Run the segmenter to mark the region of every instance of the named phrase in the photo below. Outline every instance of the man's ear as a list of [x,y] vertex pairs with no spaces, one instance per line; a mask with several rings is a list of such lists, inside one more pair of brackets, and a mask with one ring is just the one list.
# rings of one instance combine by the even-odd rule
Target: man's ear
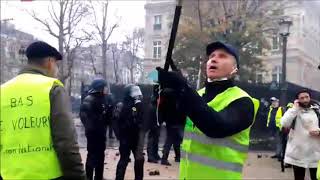
[[49,69],[50,67],[50,61],[49,63],[50,59],[49,57],[44,59],[43,60],[42,66],[46,69]]
[[53,63],[52,61],[54,60],[50,57],[47,59],[48,64],[48,68],[51,69],[52,69]]

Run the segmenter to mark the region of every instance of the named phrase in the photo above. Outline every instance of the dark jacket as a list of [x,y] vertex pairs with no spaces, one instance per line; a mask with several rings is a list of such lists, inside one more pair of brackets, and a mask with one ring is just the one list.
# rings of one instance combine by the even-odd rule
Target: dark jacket
[[112,116],[113,114],[112,120],[112,124],[113,130],[117,139],[119,139],[119,121],[121,112],[123,107],[123,103],[122,102],[118,102],[113,109],[113,113]]
[[114,119],[114,115],[113,115],[116,104],[115,101],[113,94],[109,93],[111,94],[108,94],[105,96],[107,109],[107,123],[112,125],[113,126],[112,124],[114,120],[113,117]]
[[[74,179],[81,180],[86,178],[85,174],[79,151],[79,146],[77,140],[77,136],[75,128],[74,122],[71,115],[71,109],[70,100],[63,86],[57,85],[53,85],[53,86],[50,92],[50,105],[51,109],[50,114],[50,123],[53,146],[57,154],[61,167],[63,174],[63,179]],[[21,70],[20,74],[26,73],[47,75],[44,70],[32,66],[28,66]]]
[[178,96],[177,92],[172,89],[166,88],[162,91],[161,95],[159,109],[158,115],[160,122],[166,122],[166,126],[177,127],[184,126],[186,120],[186,116],[180,103],[177,98]]
[[143,126],[143,119],[142,102],[138,103],[135,104],[133,99],[129,98],[128,98],[124,100],[122,109],[120,113],[119,121],[117,122],[119,130],[119,134],[120,138],[125,137],[130,134],[133,133],[137,132],[141,130]]
[[223,92],[229,88],[235,86],[232,80],[227,80],[223,81],[208,83],[206,85],[206,89],[205,93],[202,97],[198,95],[195,91],[190,88],[185,89],[184,97],[182,97],[182,103],[184,104],[185,110],[187,114],[192,120],[195,125],[205,134],[210,137],[217,138],[222,138],[230,136],[240,132],[248,128],[253,123],[254,117],[254,105],[251,99],[248,97],[239,98],[231,103],[221,111],[217,112],[206,104],[214,99],[217,95]]
[[145,132],[149,130],[154,128],[158,128],[160,124],[160,123],[157,122],[157,101],[153,96],[150,103],[144,105],[145,109],[144,108],[143,119],[143,124],[144,122],[143,128]]
[[80,118],[85,128],[85,130],[86,134],[91,133],[93,133],[98,134],[102,136],[106,136],[106,130],[109,119],[111,116],[110,112],[109,107],[106,102],[106,98],[103,94],[99,93],[93,93],[86,96],[83,101],[80,108]]

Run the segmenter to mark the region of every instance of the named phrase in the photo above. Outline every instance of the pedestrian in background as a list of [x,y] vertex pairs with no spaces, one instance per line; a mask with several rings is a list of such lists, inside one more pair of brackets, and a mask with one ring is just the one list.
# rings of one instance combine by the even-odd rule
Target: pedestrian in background
[[304,180],[305,174],[305,170],[309,168],[311,180],[315,180],[317,179],[316,175],[318,163],[320,159],[320,139],[319,116],[319,106],[315,104],[311,103],[311,96],[308,90],[303,89],[297,93],[293,108],[288,109],[282,118],[281,123],[283,127],[288,128],[292,127],[289,134],[288,139],[284,162],[293,165],[293,168],[295,180]]
[[270,158],[277,158],[280,162],[281,160],[282,145],[281,132],[281,125],[280,121],[283,114],[283,109],[279,104],[279,99],[273,97],[271,98],[270,99],[271,103],[268,114],[267,121],[267,125],[266,125],[269,131],[271,136],[274,140],[275,141],[273,141],[276,147],[276,151],[275,154]]

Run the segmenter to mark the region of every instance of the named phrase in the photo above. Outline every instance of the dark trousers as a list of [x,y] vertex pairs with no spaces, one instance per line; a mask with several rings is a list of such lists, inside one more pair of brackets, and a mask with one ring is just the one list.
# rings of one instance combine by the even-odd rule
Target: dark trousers
[[181,153],[180,152],[180,146],[182,142],[183,136],[183,126],[166,126],[166,133],[167,131],[165,143],[163,149],[163,153],[162,160],[167,160],[168,158],[171,147],[173,146],[175,154],[175,158],[176,160],[180,160]]
[[147,151],[148,159],[159,160],[160,158],[159,154],[158,153],[158,147],[160,132],[160,127],[158,126],[154,126],[149,130],[148,135]]
[[281,158],[283,144],[282,146],[282,134],[280,130],[276,127],[269,127],[270,133],[271,136],[275,138],[274,139],[273,143],[274,143],[276,148],[275,150],[275,154],[280,160]]
[[131,153],[132,152],[134,156],[134,164],[135,180],[142,180],[143,178],[143,174],[144,158],[143,154],[144,138],[144,132],[137,132],[135,133],[129,133],[125,136],[121,135],[120,138],[120,145],[119,149],[120,153],[120,159],[117,165],[116,174],[116,180],[123,180],[125,176],[126,169],[129,162],[129,158]]
[[97,133],[86,133],[87,141],[87,151],[88,151],[86,163],[85,167],[87,178],[89,180],[103,180],[104,162],[105,155],[104,153],[106,146],[106,139],[105,134]]
[[[305,171],[306,169],[302,167],[294,166],[293,165],[294,176],[295,180],[304,180],[305,176]],[[309,168],[310,176],[311,180],[317,180],[316,174],[317,172],[317,168]]]

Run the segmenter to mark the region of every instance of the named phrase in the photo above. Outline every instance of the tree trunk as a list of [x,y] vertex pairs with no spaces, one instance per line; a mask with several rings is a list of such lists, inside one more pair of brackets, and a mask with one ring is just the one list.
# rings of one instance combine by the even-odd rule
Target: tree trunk
[[72,81],[73,79],[71,74],[69,78],[69,84],[68,82],[69,85],[68,90],[68,94],[71,98],[72,88]]
[[[59,23],[59,34],[58,41],[59,51],[63,58],[64,58],[64,46],[63,48],[64,42],[64,13],[63,8],[64,10],[64,5],[67,5],[63,3],[65,2],[60,2],[60,14],[59,18],[60,22]],[[65,73],[64,75],[64,61],[61,61],[60,64],[60,71],[61,77],[64,77]],[[62,82],[63,84],[65,80],[61,78],[60,78]]]
[[[59,45],[59,51],[63,58],[64,52],[63,54],[64,49],[63,44],[63,35],[59,35],[59,40],[58,38],[59,43],[58,41]],[[59,69],[60,68],[61,77],[65,76],[64,75],[64,61],[61,61],[60,65]]]
[[106,42],[103,42],[102,45],[102,53],[103,67],[103,77],[106,81],[107,79],[107,74],[106,70],[107,66],[107,59],[106,55],[107,47]]
[[69,80],[68,85],[69,83],[68,91],[70,98],[71,96],[72,91],[72,87],[73,83],[72,85],[73,82],[72,82],[74,78],[73,75],[72,67],[74,66],[70,65],[68,66],[72,68],[68,68],[68,69],[70,72],[69,71],[70,74],[68,80]]
[[113,61],[114,68],[115,82],[118,83],[118,77],[117,73],[118,69],[117,64],[117,60],[115,58],[115,53],[116,52],[112,51]]
[[129,70],[130,70],[130,82],[133,83],[134,83],[133,69],[133,66],[131,66]]

